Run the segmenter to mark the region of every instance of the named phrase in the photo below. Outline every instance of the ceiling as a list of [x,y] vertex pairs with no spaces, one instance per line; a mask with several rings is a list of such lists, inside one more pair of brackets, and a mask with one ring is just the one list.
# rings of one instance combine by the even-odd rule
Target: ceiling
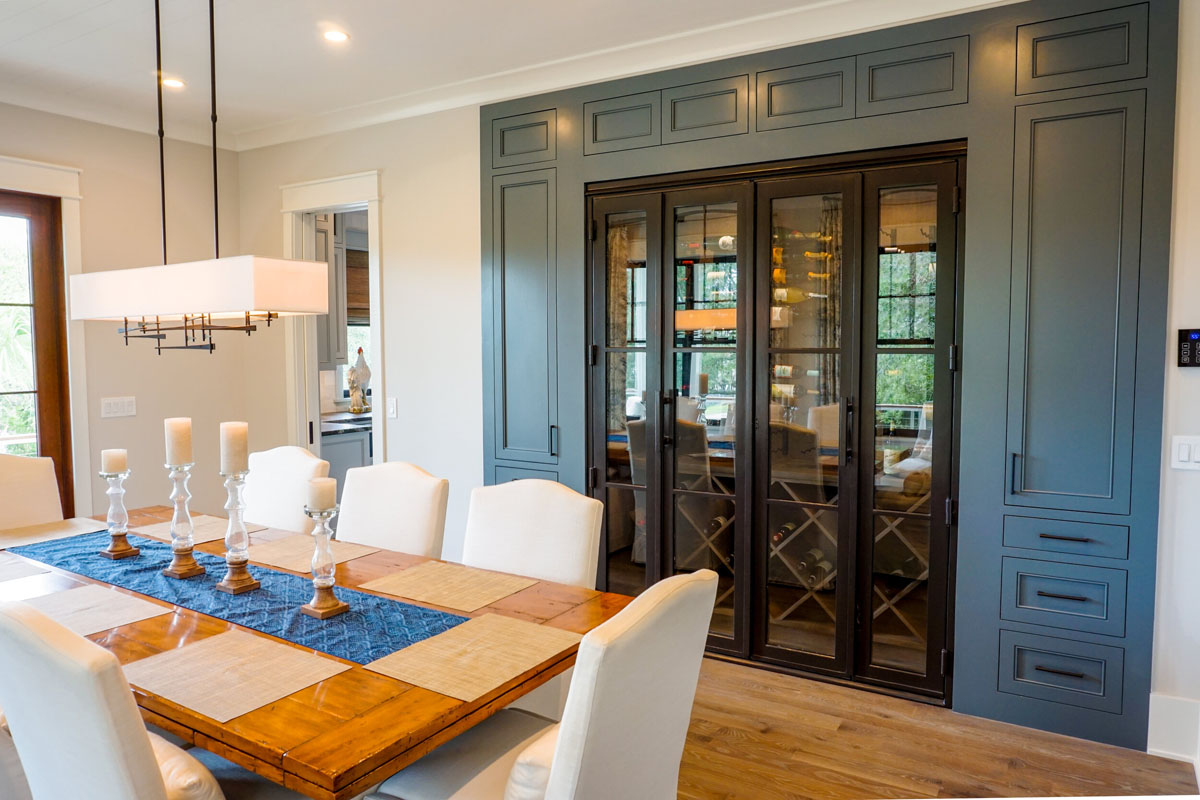
[[[216,0],[218,93],[222,145],[246,149],[467,104],[496,100],[1000,4],[1012,0],[761,0],[453,0],[408,3],[397,0]],[[0,101],[152,133],[155,129],[153,0],[0,0]],[[196,141],[208,141],[208,4],[202,0],[162,0],[164,74],[187,82],[183,90],[165,90],[167,136]],[[326,28],[341,28],[352,38],[339,46],[323,40]]]

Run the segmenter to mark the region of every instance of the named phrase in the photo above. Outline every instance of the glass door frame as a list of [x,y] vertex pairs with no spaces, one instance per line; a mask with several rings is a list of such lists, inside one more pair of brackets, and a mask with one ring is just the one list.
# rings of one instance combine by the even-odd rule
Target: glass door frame
[[[673,210],[681,207],[736,202],[738,207],[736,253],[738,267],[737,290],[737,342],[734,349],[739,367],[736,382],[737,403],[744,409],[753,407],[753,333],[754,305],[752,252],[754,208],[753,183],[741,181],[671,190],[663,192],[662,237],[662,296],[661,385],[664,389],[663,419],[664,449],[673,453],[677,418],[668,386],[674,387],[674,337],[675,287]],[[749,589],[754,511],[751,500],[753,414],[742,412],[735,421],[733,568],[733,637],[725,637],[709,632],[708,650],[745,658],[749,656],[749,628],[752,594]],[[675,516],[672,512],[676,481],[675,459],[665,454],[662,463],[661,515],[659,519],[663,552],[661,579],[674,574],[675,552]],[[723,593],[718,587],[718,605]],[[668,400],[672,401],[672,408],[665,408]]]
[[[958,296],[962,265],[957,198],[961,159],[865,171],[863,191],[863,235],[861,340],[858,441],[859,453],[875,452],[875,370],[879,352],[905,352],[904,348],[879,349],[875,337],[864,332],[877,332],[878,320],[880,189],[937,185],[937,250],[939,254],[936,278],[934,353],[934,409],[948,409],[950,435],[934,435],[930,505],[925,664],[924,676],[871,663],[872,624],[874,617],[872,570],[875,540],[874,519],[874,457],[859,459],[859,518],[857,552],[854,678],[859,681],[939,697],[949,697],[949,673],[946,655],[950,650],[952,602],[948,591],[953,582],[953,540],[956,524],[953,502],[956,495],[960,376],[957,359],[961,309]],[[949,265],[940,255],[949,255]]]
[[842,237],[840,367],[838,482],[838,521],[836,572],[843,576],[855,576],[858,475],[854,432],[860,322],[860,244],[861,172],[845,171],[836,173],[765,180],[757,182],[755,278],[757,299],[755,364],[755,509],[767,515],[761,536],[755,537],[753,563],[761,580],[754,581],[752,653],[757,660],[844,677],[850,676],[851,642],[854,602],[853,577],[836,591],[835,650],[831,657],[769,643],[769,522],[771,470],[770,449],[771,356],[778,353],[804,354],[802,348],[771,348],[770,341],[772,274],[771,252],[772,200],[840,192],[842,199]]
[[[601,390],[607,385],[607,355],[612,352],[634,352],[637,348],[609,347],[607,338],[608,278],[608,249],[607,220],[610,215],[643,212],[646,220],[646,262],[647,277],[661,272],[662,194],[609,196],[588,198],[592,227],[590,286],[588,309],[590,332],[589,406],[590,474],[589,485],[605,506],[596,585],[607,588],[609,579],[608,548],[608,489],[629,487],[634,484],[608,481],[607,392]],[[647,279],[646,312],[646,459],[646,534],[645,589],[660,580],[664,573],[663,548],[653,545],[651,534],[662,535],[657,521],[661,516],[661,454],[658,447],[649,444],[661,442],[662,399],[661,372],[657,365],[661,362],[662,325],[660,293],[662,283]]]

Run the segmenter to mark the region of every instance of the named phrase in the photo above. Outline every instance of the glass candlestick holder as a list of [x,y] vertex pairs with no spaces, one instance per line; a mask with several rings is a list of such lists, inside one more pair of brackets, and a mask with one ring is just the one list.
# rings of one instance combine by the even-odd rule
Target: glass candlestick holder
[[130,470],[112,473],[100,471],[99,476],[107,481],[108,487],[106,493],[109,498],[109,507],[106,519],[110,541],[107,548],[99,552],[100,556],[115,560],[138,556],[141,550],[129,544],[127,538],[129,517],[124,502],[125,490],[123,484],[130,474]]
[[174,505],[174,509],[170,530],[171,537],[172,559],[169,566],[161,573],[169,578],[186,579],[205,573],[205,568],[196,561],[194,555],[193,525],[188,507],[188,503],[191,496],[187,486],[193,463],[175,465],[165,465],[173,485],[170,497]]
[[332,531],[329,526],[329,522],[338,512],[338,506],[327,509],[315,509],[305,506],[305,514],[314,521],[313,535],[315,548],[312,564],[314,595],[311,601],[299,609],[306,615],[320,619],[326,619],[343,613],[349,610],[349,604],[337,598],[334,593],[336,563],[331,544]]
[[228,524],[225,539],[227,573],[215,588],[219,591],[231,594],[240,594],[258,589],[262,584],[249,573],[247,566],[250,540],[243,518],[245,505],[243,497],[243,493],[247,472],[222,473],[229,498],[224,508],[228,511]]

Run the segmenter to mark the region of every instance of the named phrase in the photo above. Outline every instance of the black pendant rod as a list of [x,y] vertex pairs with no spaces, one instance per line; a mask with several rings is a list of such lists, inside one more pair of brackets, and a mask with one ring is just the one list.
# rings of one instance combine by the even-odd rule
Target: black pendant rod
[[159,150],[161,212],[162,222],[162,242],[163,264],[167,264],[167,227],[166,204],[165,169],[165,138],[163,108],[161,31],[160,8],[159,0],[154,0],[156,52],[157,105],[158,125],[157,131]]
[[211,129],[213,178],[213,201],[214,209],[213,216],[214,258],[219,258],[219,220],[218,185],[217,114],[216,108],[217,96],[215,60],[215,23],[214,0],[209,0],[210,46]]

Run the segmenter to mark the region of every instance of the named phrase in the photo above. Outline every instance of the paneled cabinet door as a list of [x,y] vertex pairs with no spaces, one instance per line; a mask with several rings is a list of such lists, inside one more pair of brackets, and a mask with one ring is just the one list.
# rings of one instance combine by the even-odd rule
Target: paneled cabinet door
[[1135,91],[1023,106],[1016,108],[1012,290],[1010,331],[1006,503],[1010,505],[1123,514],[1130,512],[1130,494],[1145,112],[1145,92]]
[[317,214],[315,260],[329,263],[328,286],[329,314],[317,317],[318,370],[330,370],[347,363],[346,296],[346,269],[344,245],[335,238],[335,214]]
[[556,172],[553,168],[498,176],[493,178],[491,263],[493,315],[490,346],[494,383],[494,443],[496,459],[549,463],[558,463],[557,324]]

